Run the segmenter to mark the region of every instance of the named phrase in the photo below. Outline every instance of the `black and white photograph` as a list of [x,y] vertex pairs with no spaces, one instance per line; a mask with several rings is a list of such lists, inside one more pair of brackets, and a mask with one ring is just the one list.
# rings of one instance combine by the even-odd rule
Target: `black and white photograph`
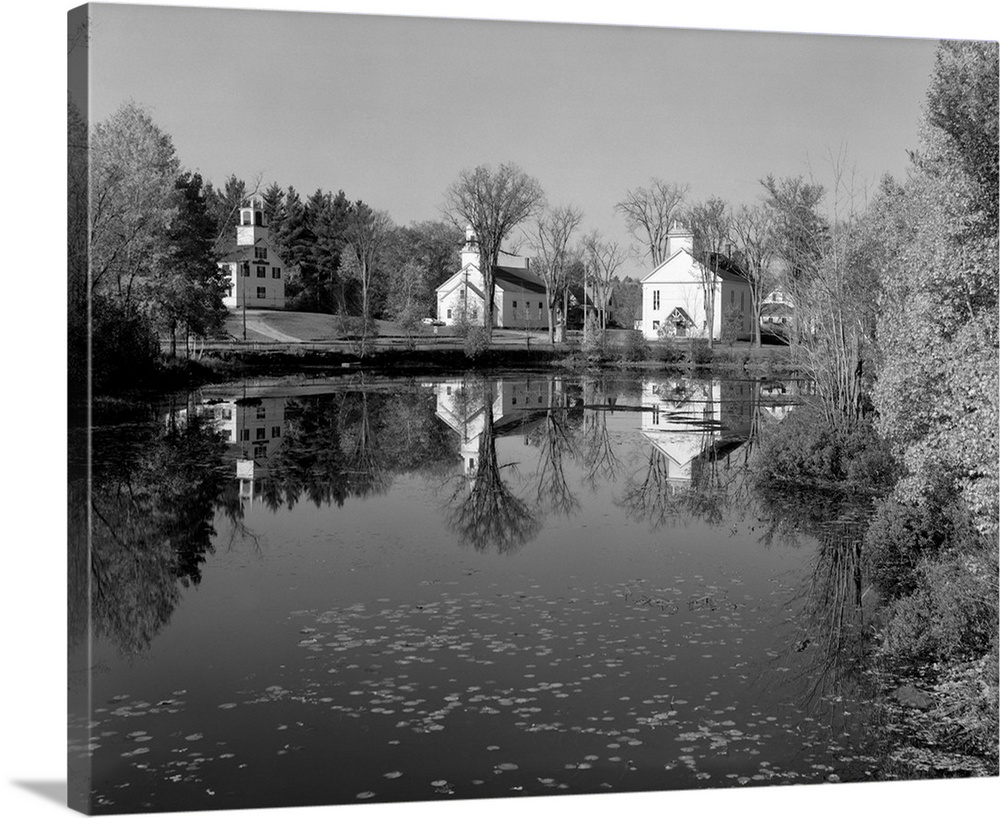
[[[66,327],[51,379],[64,383],[66,502],[46,548],[67,562],[35,557],[54,589],[65,664],[49,670],[66,725],[51,747],[66,769],[65,787],[7,764],[20,802],[43,798],[95,815],[267,809],[270,816],[329,806],[385,815],[628,810],[931,814],[998,795],[998,403],[998,46],[995,27],[877,16],[799,25],[796,17],[689,16],[585,6],[577,18],[551,8],[252,3],[215,6],[95,3],[65,9],[65,167],[67,273],[57,310],[28,299],[23,310]],[[50,462],[38,478],[60,490]]]

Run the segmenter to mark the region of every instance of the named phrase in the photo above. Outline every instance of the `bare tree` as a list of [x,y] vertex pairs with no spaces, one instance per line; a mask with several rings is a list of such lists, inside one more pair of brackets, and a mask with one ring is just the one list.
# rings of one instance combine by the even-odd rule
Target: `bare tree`
[[534,214],[543,203],[544,195],[539,182],[512,163],[504,163],[495,171],[483,164],[471,170],[464,170],[445,193],[445,210],[454,223],[461,228],[471,227],[479,253],[480,267],[485,289],[484,326],[490,338],[494,322],[495,270],[503,243],[514,228]]
[[360,282],[362,294],[362,355],[365,350],[371,317],[370,312],[370,298],[380,252],[385,241],[393,226],[392,220],[385,211],[373,211],[363,205],[351,217],[344,232],[346,244],[342,252],[345,275],[355,278]]
[[652,266],[656,267],[667,258],[668,236],[671,223],[679,213],[689,189],[689,185],[664,182],[654,177],[649,187],[639,187],[626,191],[625,197],[615,205],[615,209],[625,217],[628,230],[645,249],[644,255],[649,255]]
[[728,249],[731,235],[731,218],[728,206],[725,201],[716,197],[711,197],[705,201],[691,206],[687,212],[686,220],[693,234],[693,253],[700,266],[700,278],[704,297],[709,346],[714,346],[714,326],[717,277],[719,257]]
[[[531,240],[536,262],[533,269],[545,282],[549,339],[550,344],[555,343],[555,316],[560,298],[568,287],[567,275],[572,254],[568,247],[571,235],[578,227],[582,219],[582,212],[570,205],[545,211],[537,217]],[[567,316],[563,317],[563,334]],[[564,340],[564,335],[557,340]]]
[[772,282],[771,265],[775,255],[774,222],[772,211],[761,205],[742,205],[732,217],[732,234],[736,242],[739,263],[736,271],[746,279],[750,293],[751,307],[753,318],[753,329],[754,345],[759,348],[761,344],[760,326],[762,303]]
[[583,242],[583,252],[588,279],[592,285],[593,300],[599,312],[601,330],[605,330],[607,323],[607,305],[611,295],[616,272],[628,256],[626,251],[620,247],[617,241],[604,241],[596,230],[587,235]]

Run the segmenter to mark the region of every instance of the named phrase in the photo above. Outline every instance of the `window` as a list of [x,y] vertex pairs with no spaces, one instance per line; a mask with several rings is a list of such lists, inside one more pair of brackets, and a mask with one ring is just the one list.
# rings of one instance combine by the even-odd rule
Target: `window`
[[255,246],[254,249],[254,255],[255,259],[267,260],[267,248]]
[[242,275],[245,277],[249,277],[250,273],[249,266],[249,262],[244,262],[242,265]]
[[730,290],[730,301],[731,305],[734,304],[735,291],[734,290]]
[[251,217],[249,211],[243,211],[242,216],[242,225],[251,225]]
[[272,426],[271,433],[271,438],[279,438],[281,435],[281,426]]
[[660,321],[655,319],[652,323],[652,329],[654,330],[658,330],[660,325]]
[[257,298],[262,299],[266,298],[266,287],[257,287]]
[[653,310],[660,310],[660,291],[656,290],[657,291],[653,291]]
[[745,307],[745,293],[741,291],[740,308],[742,311]]
[[281,271],[279,267],[272,267],[272,278],[276,279],[280,279],[281,275]]
[[257,266],[256,271],[257,269],[257,277],[262,278],[266,277],[266,267],[262,266]]
[[254,459],[262,458],[266,457],[267,453],[266,446],[262,445],[255,445],[253,451],[253,455]]
[[452,317],[452,309],[448,307],[446,314],[446,318],[451,319]]
[[247,428],[242,429],[240,434],[241,440],[246,441],[250,441],[250,430]]
[[264,419],[266,416],[266,409],[263,405],[259,405],[256,410],[256,419]]
[[261,440],[266,439],[266,429],[263,427],[256,428],[255,437],[256,440]]

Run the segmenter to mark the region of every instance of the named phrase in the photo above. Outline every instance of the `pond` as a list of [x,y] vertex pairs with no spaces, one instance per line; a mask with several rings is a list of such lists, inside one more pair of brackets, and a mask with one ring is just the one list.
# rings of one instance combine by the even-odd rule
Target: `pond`
[[[586,377],[516,372],[421,380],[354,375],[337,380],[239,384],[202,390],[93,430],[91,570],[82,545],[71,553],[70,760],[96,813],[652,790],[863,780],[874,773],[861,670],[864,617],[855,518],[812,497],[790,497],[755,484],[751,470],[759,437],[802,399],[802,384],[675,377]],[[82,514],[87,504],[82,476],[71,488],[71,507]]]

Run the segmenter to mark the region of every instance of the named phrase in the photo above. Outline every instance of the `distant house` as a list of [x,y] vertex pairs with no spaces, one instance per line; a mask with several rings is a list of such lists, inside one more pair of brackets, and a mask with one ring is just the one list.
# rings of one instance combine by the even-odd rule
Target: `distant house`
[[[748,284],[733,261],[721,254],[714,255],[707,268],[693,256],[693,233],[674,222],[668,234],[667,258],[642,279],[642,315],[640,328],[647,339],[655,339],[663,335],[679,337],[696,336],[720,338],[728,316],[733,316],[738,334],[749,335],[752,327],[751,297]],[[703,275],[712,281],[715,295],[712,328],[708,327],[707,311]]]
[[793,301],[785,292],[776,290],[768,294],[761,303],[760,320],[761,328],[781,331],[787,331],[791,325],[795,310]]
[[236,241],[220,259],[219,265],[228,279],[228,293],[222,300],[229,309],[245,306],[283,309],[285,305],[285,278],[287,273],[284,264],[272,247],[262,205],[254,200],[246,207],[241,208],[239,222],[236,229]]
[[[495,283],[494,305],[495,327],[545,329],[548,324],[545,305],[545,283],[530,271],[530,259],[502,251],[499,263],[493,270]],[[480,267],[480,259],[472,231],[467,229],[466,242],[461,251],[460,270],[436,288],[437,304],[437,317],[447,325],[455,325],[464,313],[470,322],[482,325],[485,312],[485,286]]]

